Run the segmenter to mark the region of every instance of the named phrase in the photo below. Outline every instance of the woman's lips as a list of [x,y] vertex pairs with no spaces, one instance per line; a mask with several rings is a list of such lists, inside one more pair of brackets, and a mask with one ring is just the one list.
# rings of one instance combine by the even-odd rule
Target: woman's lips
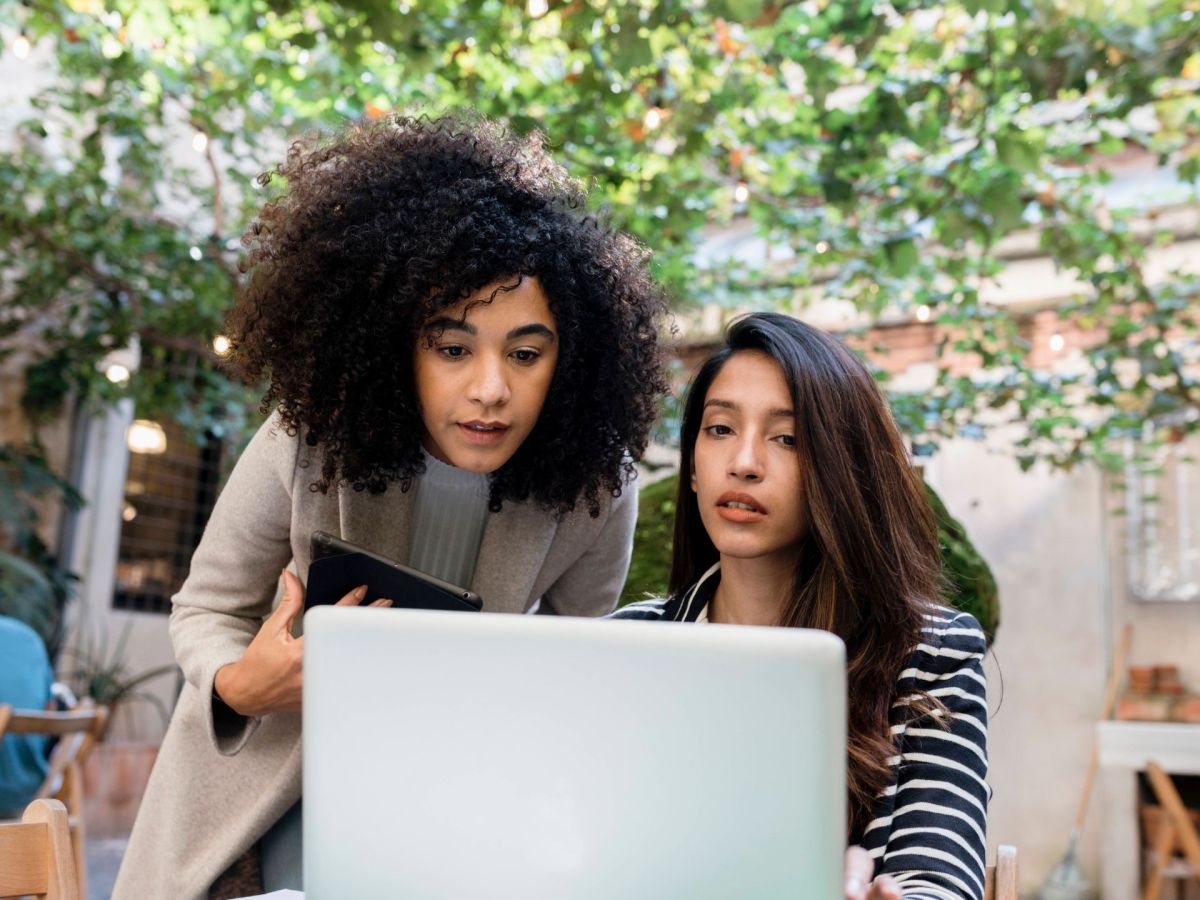
[[760,512],[737,507],[717,506],[717,512],[720,517],[728,521],[742,524],[760,521],[765,518],[765,514]]
[[510,426],[502,423],[489,423],[473,421],[472,422],[458,423],[458,430],[465,441],[478,446],[490,446],[500,443],[506,435]]
[[719,497],[716,506],[718,515],[728,521],[736,523],[750,523],[759,521],[766,517],[767,512],[757,500],[749,495],[743,493],[727,492]]

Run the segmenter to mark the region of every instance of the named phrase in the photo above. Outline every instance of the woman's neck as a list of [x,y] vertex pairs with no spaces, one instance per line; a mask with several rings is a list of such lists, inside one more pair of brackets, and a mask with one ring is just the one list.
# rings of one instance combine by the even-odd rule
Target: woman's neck
[[795,560],[792,555],[765,558],[739,559],[721,556],[721,580],[715,592],[709,608],[709,621],[719,623],[777,626],[793,585]]

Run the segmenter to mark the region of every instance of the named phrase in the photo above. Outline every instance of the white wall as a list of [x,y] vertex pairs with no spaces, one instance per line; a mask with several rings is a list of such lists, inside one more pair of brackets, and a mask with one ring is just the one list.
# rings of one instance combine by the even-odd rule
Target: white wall
[[[1124,519],[1112,514],[1122,501],[1107,478],[1090,466],[1066,475],[1037,468],[1024,474],[1011,459],[975,442],[957,441],[946,445],[926,468],[926,475],[992,568],[1000,588],[1001,622],[987,666],[992,719],[989,737],[993,797],[989,820],[989,853],[1001,842],[1019,846],[1022,891],[1034,893],[1063,852],[1075,811],[1100,709],[1115,633],[1128,621],[1135,631],[1129,663],[1176,663],[1187,686],[1200,690],[1200,603],[1150,604],[1131,601],[1124,583]],[[1094,885],[1099,883],[1098,835],[1104,827],[1103,812],[1094,794],[1082,841],[1080,862]]]
[[[946,445],[926,468],[926,476],[992,568],[999,584],[1001,621],[987,665],[991,722],[989,733],[990,779],[994,792],[989,818],[989,855],[1000,842],[1019,846],[1022,890],[1034,890],[1062,853],[1074,813],[1094,726],[1102,700],[1105,675],[1106,613],[1109,593],[1108,556],[1103,520],[1101,477],[1093,470],[1067,475],[1035,470],[1023,474],[1011,458],[993,453],[980,443],[960,441]],[[1089,872],[1097,872],[1094,831],[1087,832],[1081,861]]]

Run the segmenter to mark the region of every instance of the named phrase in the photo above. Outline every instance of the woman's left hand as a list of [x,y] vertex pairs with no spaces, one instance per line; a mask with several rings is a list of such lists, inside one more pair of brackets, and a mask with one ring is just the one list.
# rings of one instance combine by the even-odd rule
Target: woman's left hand
[[891,876],[883,875],[873,879],[874,863],[867,851],[858,845],[847,848],[845,859],[845,879],[844,894],[845,900],[902,900],[901,888]]

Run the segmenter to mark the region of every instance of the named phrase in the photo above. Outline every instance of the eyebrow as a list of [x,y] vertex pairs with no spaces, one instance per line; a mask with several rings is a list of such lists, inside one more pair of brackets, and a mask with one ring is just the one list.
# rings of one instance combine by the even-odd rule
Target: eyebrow
[[506,340],[512,340],[520,337],[531,336],[539,336],[544,337],[550,340],[554,340],[556,336],[554,332],[547,326],[541,323],[533,323],[510,330],[506,336]]
[[[476,328],[471,324],[462,320],[448,317],[440,317],[427,322],[423,329],[425,333],[449,331],[461,332],[474,336],[478,333]],[[532,323],[509,330],[504,340],[513,340],[517,338],[529,336],[541,336],[553,341],[556,336],[553,330],[544,324],[540,323]]]
[[[716,407],[741,412],[741,407],[737,404],[731,401],[713,398],[706,401],[703,408]],[[772,418],[794,418],[794,411],[786,408],[777,408],[770,410],[769,415]]]

